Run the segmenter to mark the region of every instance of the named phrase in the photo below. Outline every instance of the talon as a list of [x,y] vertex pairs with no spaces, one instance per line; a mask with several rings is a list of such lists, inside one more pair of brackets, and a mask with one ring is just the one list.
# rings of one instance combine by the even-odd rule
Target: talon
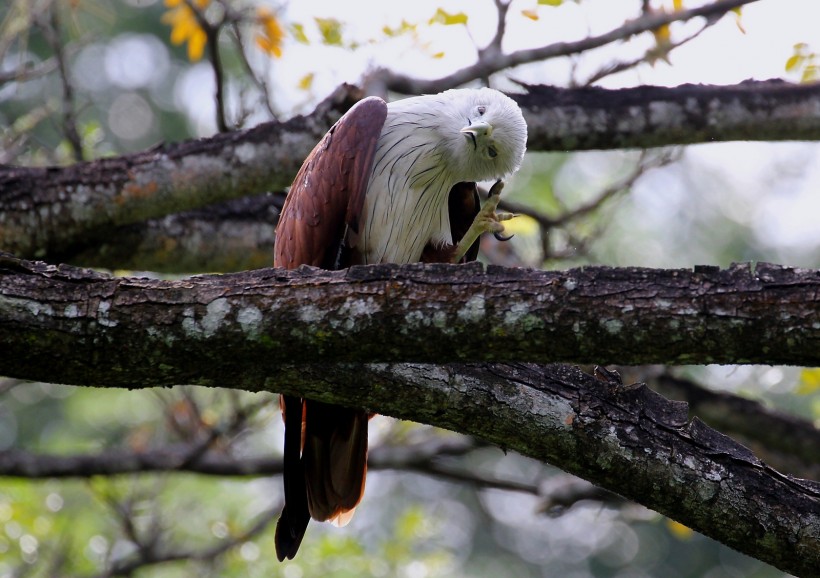
[[504,182],[498,179],[493,185],[488,192],[488,198],[495,196],[499,196],[504,187]]
[[500,232],[494,232],[493,235],[498,241],[504,242],[508,241],[513,238],[516,234],[512,234],[508,236],[504,235]]

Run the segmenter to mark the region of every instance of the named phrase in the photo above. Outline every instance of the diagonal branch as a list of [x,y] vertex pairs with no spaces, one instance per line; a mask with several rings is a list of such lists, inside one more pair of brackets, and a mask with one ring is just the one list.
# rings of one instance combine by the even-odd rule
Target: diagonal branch
[[404,94],[422,94],[436,92],[449,88],[457,87],[512,67],[553,58],[581,53],[596,48],[624,40],[636,35],[654,30],[674,22],[684,22],[700,16],[709,19],[719,18],[734,9],[753,2],[757,0],[719,0],[697,7],[680,11],[647,13],[638,18],[628,21],[621,26],[606,33],[571,42],[560,42],[537,48],[521,50],[506,54],[496,51],[484,54],[473,65],[462,68],[446,77],[431,80],[412,77],[390,70],[379,70],[372,75],[376,82],[392,91]]

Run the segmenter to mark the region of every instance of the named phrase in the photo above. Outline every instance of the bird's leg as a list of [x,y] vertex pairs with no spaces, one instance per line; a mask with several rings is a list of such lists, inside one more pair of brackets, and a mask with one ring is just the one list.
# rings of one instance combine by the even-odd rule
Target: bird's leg
[[475,217],[470,227],[457,245],[452,258],[452,263],[458,263],[482,233],[493,232],[499,240],[507,240],[511,237],[502,236],[504,229],[502,221],[511,219],[517,215],[510,213],[496,211],[500,198],[500,194],[504,186],[503,181],[497,180],[489,191],[488,198]]

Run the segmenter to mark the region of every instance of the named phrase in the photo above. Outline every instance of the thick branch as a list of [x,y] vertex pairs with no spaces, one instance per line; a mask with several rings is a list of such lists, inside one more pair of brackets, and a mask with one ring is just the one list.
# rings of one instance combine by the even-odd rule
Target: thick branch
[[[0,248],[23,257],[62,261],[115,236],[120,227],[230,199],[287,187],[309,151],[332,123],[362,94],[351,87],[342,87],[309,117],[300,117],[285,123],[271,122],[255,128],[162,147],[139,154],[110,158],[63,168],[36,169],[0,167]],[[651,146],[725,140],[820,140],[820,85],[797,85],[771,81],[745,83],[731,87],[687,85],[675,88],[645,87],[616,90],[592,88],[566,89],[538,86],[527,87],[531,94],[517,96],[529,125],[528,149],[532,151],[602,149]]]
[[56,261],[105,240],[118,227],[201,207],[216,202],[288,187],[304,159],[333,122],[362,96],[359,90],[343,85],[308,117],[297,117],[285,123],[270,122],[251,129],[220,134],[210,138],[186,141],[135,154],[102,159],[61,168],[0,167],[0,248],[20,255],[47,256]]
[[272,264],[275,229],[286,193],[271,194],[244,197],[206,207],[120,227],[98,244],[75,254],[64,253],[64,260],[89,267],[116,270],[147,271],[176,274],[219,271],[224,272],[264,268]]
[[110,277],[66,266],[58,268],[5,256],[0,262],[0,376],[75,384],[152,385],[232,383],[253,390],[265,377],[275,374],[279,363],[350,362],[550,361],[633,364],[662,363],[768,363],[820,365],[820,271],[741,265],[725,270],[709,267],[687,270],[612,269],[601,266],[563,272],[472,266],[422,265],[356,267],[342,271],[266,269],[222,276],[203,276],[174,281]]
[[736,141],[818,140],[820,136],[820,84],[797,85],[777,80],[763,82],[749,81],[734,86],[686,85],[667,87],[645,86],[615,90],[590,87],[569,90],[546,86],[526,86],[528,94],[515,96],[525,113],[529,131],[528,146],[529,150],[575,150],[654,147],[675,144]]

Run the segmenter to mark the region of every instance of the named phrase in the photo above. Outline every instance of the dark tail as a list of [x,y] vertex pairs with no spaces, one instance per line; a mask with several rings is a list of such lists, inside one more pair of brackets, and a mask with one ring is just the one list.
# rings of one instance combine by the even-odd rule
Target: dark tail
[[[366,412],[309,400],[303,402],[299,397],[281,396],[285,416],[284,488],[285,492],[285,507],[277,524],[275,539],[277,556],[280,561],[293,558],[298,550],[311,517],[320,521],[329,521],[344,526],[350,519],[364,492],[367,464],[367,428],[370,415]],[[304,444],[302,443],[303,419],[304,423]]]
[[301,460],[303,403],[300,397],[281,396],[285,422],[284,465],[284,483],[285,507],[277,523],[275,538],[276,555],[280,562],[286,558],[292,559],[297,552],[305,533],[310,518],[303,465]]

